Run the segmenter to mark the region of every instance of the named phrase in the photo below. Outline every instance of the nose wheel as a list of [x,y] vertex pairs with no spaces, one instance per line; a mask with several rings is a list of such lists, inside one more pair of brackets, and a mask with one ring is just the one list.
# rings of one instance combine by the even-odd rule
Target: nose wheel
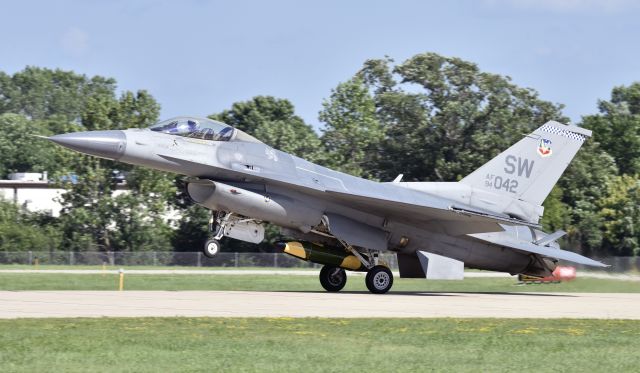
[[319,277],[322,287],[326,290],[330,292],[337,292],[343,289],[346,284],[347,278],[346,271],[342,268],[326,265],[322,267]]
[[383,294],[389,291],[393,284],[393,276],[390,270],[385,266],[380,265],[376,265],[371,268],[367,273],[365,280],[366,285],[370,292],[376,294]]
[[220,251],[221,245],[219,241],[215,239],[210,239],[204,244],[203,254],[208,257],[211,258],[215,257]]

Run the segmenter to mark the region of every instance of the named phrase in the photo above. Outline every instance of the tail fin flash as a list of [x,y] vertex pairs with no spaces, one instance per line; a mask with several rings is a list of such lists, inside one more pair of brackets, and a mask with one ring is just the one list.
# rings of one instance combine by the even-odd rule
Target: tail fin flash
[[591,131],[583,128],[571,125],[566,125],[553,121],[549,121],[539,128],[461,180],[461,183],[528,202],[537,205],[541,205],[586,139],[591,136]]

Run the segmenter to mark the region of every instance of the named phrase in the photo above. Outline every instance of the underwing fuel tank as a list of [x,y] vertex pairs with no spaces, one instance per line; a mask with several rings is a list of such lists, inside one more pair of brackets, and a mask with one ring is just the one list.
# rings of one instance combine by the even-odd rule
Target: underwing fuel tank
[[195,202],[211,210],[230,212],[250,218],[270,222],[281,226],[299,229],[303,232],[307,232],[314,226],[318,225],[322,218],[322,211],[313,208],[302,202],[289,197],[275,194],[268,194],[208,180],[198,180],[194,182],[188,182],[187,189],[190,198]]
[[303,260],[315,263],[334,266],[355,271],[362,270],[366,270],[358,258],[342,249],[335,247],[323,246],[308,242],[280,242],[275,245],[285,253]]

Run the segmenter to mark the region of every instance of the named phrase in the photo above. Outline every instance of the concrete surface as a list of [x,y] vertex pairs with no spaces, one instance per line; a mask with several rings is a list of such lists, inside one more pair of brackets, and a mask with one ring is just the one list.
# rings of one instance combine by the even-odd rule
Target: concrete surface
[[[170,269],[124,269],[125,274],[148,275],[284,275],[307,276],[318,276],[320,271],[315,269],[241,269],[237,270],[231,269],[180,269],[176,270]],[[0,273],[7,274],[27,274],[36,273],[59,274],[76,274],[80,275],[95,274],[118,274],[120,270],[80,269],[8,269],[6,270],[0,270]],[[481,278],[504,278],[515,277],[507,273],[486,271],[488,272],[465,272],[465,277]],[[350,271],[348,276],[365,276],[366,272],[354,272]],[[393,272],[396,277],[399,277],[399,272]]]
[[[318,276],[320,270],[312,269],[208,269],[195,268],[193,269],[126,269],[125,273],[129,274],[144,275],[284,275],[307,276]],[[102,270],[97,269],[0,269],[0,273],[5,274],[29,274],[33,273],[66,274],[90,275],[97,274],[117,274],[119,270],[115,269]],[[605,279],[640,282],[640,275],[625,273],[615,274],[617,273],[578,271],[577,277]],[[487,271],[465,271],[464,278],[515,278],[518,276],[513,276],[507,273]],[[364,276],[366,272],[349,272],[349,276]],[[399,278],[399,273],[394,270],[394,276]]]
[[374,295],[367,293],[285,292],[207,291],[26,291],[0,291],[0,318],[93,317],[197,316],[222,317],[441,317],[550,318],[640,319],[640,294],[604,293],[410,293],[394,292],[383,295]]

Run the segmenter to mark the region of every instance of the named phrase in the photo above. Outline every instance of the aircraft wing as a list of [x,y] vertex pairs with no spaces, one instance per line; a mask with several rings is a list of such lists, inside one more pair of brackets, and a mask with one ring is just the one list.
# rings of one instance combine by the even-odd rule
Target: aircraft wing
[[420,224],[433,224],[438,225],[449,234],[456,235],[484,232],[493,232],[504,231],[500,224],[513,225],[522,225],[539,228],[539,225],[517,219],[501,214],[494,214],[460,205],[456,205],[450,201],[429,196],[423,193],[398,188],[390,189],[383,197],[370,196],[326,189],[324,193],[331,199],[350,207],[376,213],[389,218],[395,218]]
[[547,246],[542,246],[529,242],[514,239],[508,236],[488,233],[483,233],[481,234],[470,234],[470,236],[482,241],[524,252],[538,254],[543,256],[585,265],[596,267],[608,267],[608,265],[583,256],[576,253]]
[[513,225],[522,225],[539,228],[538,224],[528,222],[512,218],[504,214],[497,214],[462,205],[455,202],[410,189],[381,183],[377,184],[375,190],[371,190],[371,185],[355,178],[347,182],[348,188],[341,182],[334,187],[325,185],[314,185],[295,175],[277,174],[266,170],[250,171],[240,165],[235,165],[229,169],[219,168],[163,154],[161,157],[195,170],[201,170],[201,178],[224,179],[224,175],[239,174],[245,176],[247,181],[268,181],[268,183],[277,184],[319,197],[328,199],[348,207],[374,213],[380,216],[420,226],[429,225],[451,235],[461,235],[473,233],[504,231],[500,224]]

